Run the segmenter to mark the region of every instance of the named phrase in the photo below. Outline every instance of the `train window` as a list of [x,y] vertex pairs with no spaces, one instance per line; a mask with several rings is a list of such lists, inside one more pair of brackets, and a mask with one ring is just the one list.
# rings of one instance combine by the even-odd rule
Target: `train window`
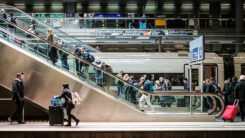
[[141,77],[145,74],[147,75],[147,79],[151,80],[155,80],[154,81],[159,79],[159,77],[163,77],[162,76],[167,79],[170,80],[171,84],[172,82],[172,86],[183,86],[184,73],[128,73],[131,77],[131,75],[134,76],[134,79],[137,83],[140,78]]
[[241,67],[241,74],[244,75],[245,73],[245,64],[242,64]]
[[203,69],[204,69],[204,73],[203,71],[204,75],[203,73],[204,79],[204,80],[209,79],[211,77],[215,78],[213,79],[216,80],[217,83],[217,66],[215,65],[205,65]]
[[198,69],[192,69],[192,83],[196,86],[198,86],[199,82],[198,84],[199,80],[198,82],[199,78],[198,80],[199,76],[198,73]]

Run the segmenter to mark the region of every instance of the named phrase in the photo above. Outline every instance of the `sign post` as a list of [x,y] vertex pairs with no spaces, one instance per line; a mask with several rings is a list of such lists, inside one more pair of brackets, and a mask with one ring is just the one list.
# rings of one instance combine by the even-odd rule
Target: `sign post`
[[[189,43],[189,63],[190,75],[189,79],[190,87],[190,92],[192,92],[192,65],[200,65],[200,82],[199,80],[200,91],[202,94],[203,90],[203,61],[205,58],[205,37],[206,36],[202,35]],[[201,96],[201,112],[203,112],[203,96]],[[192,99],[190,96],[190,113],[192,113]]]

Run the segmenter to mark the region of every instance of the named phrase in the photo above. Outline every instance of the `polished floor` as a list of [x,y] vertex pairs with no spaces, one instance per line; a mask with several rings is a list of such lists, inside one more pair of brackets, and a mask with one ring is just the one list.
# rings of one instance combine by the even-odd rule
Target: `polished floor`
[[245,131],[245,122],[232,122],[226,121],[228,122],[144,122],[140,123],[136,122],[128,122],[120,123],[122,122],[115,123],[117,122],[109,123],[102,123],[97,122],[91,123],[92,122],[86,123],[82,122],[76,127],[74,123],[73,122],[72,127],[58,126],[49,126],[48,122],[28,122],[25,124],[18,125],[17,123],[13,123],[11,126],[8,122],[4,122],[0,123],[0,132],[25,132],[29,131],[42,132],[42,131],[49,132],[54,132],[77,131],[97,131],[95,132],[102,131],[235,131]]

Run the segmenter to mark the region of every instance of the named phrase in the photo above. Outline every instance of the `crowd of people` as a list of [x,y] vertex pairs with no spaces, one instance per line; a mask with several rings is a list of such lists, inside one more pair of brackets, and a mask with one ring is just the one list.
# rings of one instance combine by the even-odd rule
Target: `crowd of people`
[[224,88],[222,93],[224,98],[225,106],[229,105],[233,105],[235,103],[233,102],[238,102],[241,120],[244,121],[244,117],[245,113],[244,111],[245,103],[245,76],[243,75],[241,75],[239,79],[239,81],[237,77],[236,77],[229,78],[225,81]]

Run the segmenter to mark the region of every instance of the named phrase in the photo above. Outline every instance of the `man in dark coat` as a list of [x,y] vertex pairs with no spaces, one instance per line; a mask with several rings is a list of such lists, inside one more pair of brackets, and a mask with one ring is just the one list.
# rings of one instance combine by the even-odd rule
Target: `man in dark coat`
[[[78,75],[81,75],[81,69],[80,64],[78,59],[75,59],[76,69]],[[78,57],[82,56],[81,55],[81,51],[77,45],[75,47],[74,55]]]
[[12,99],[15,103],[17,107],[16,111],[11,115],[8,117],[8,121],[11,123],[12,123],[12,119],[17,117],[18,124],[24,124],[23,120],[22,122],[22,117],[24,102],[24,84],[23,86],[24,73],[17,73],[17,78],[15,79],[14,80],[12,84]]
[[240,78],[240,80],[237,84],[235,88],[235,99],[238,100],[239,100],[239,105],[241,120],[244,121],[244,110],[243,110],[245,106],[245,76],[243,75],[241,75]]
[[58,99],[64,98],[65,101],[63,107],[66,109],[68,118],[68,124],[64,126],[71,126],[71,119],[75,120],[76,124],[76,126],[77,126],[80,120],[75,117],[75,116],[71,114],[72,109],[76,107],[75,106],[72,101],[72,95],[69,89],[69,84],[64,83],[63,86],[62,94],[59,96],[55,98]]
[[235,97],[235,87],[238,82],[237,80],[239,79],[235,76],[231,78],[233,79],[232,80],[230,90],[230,95],[228,96],[229,104],[233,105],[232,104],[234,103]]

